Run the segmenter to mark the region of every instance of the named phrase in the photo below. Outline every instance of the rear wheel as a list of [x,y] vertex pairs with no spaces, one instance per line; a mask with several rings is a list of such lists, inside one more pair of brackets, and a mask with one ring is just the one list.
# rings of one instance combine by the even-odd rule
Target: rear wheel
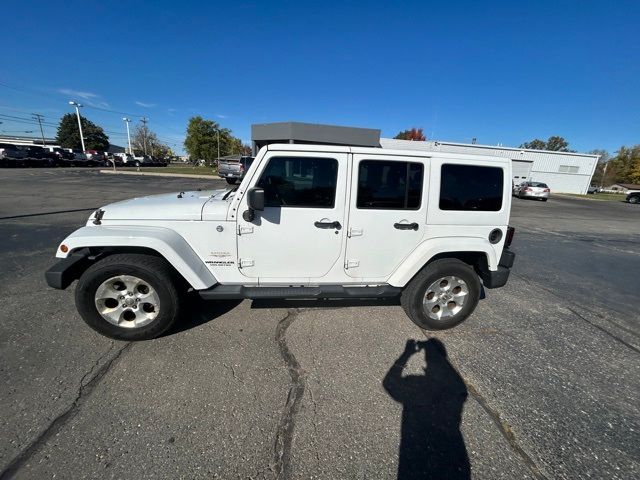
[[457,259],[440,259],[431,263],[415,276],[409,283],[401,295],[401,305],[411,320],[419,327],[430,330],[440,330],[454,327],[466,319],[476,307],[480,297],[481,283],[473,268],[465,263]]
[[136,254],[115,254],[100,260],[84,272],[77,285],[75,295],[77,309],[85,322],[93,329],[106,336],[119,340],[145,340],[155,338],[169,329],[178,319],[180,307],[180,296],[176,286],[176,274],[164,259],[152,255]]
[[640,203],[640,196],[631,196],[629,199],[629,203],[636,204]]
[[140,167],[141,165],[142,164],[138,161],[135,161],[134,164],[135,167]]
[[233,178],[226,178],[226,182],[231,185],[235,185],[237,181],[237,179]]

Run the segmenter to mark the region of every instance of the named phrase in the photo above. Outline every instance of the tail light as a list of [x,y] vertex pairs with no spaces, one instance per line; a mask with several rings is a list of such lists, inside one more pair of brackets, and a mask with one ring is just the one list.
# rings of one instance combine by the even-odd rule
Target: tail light
[[515,232],[515,228],[510,226],[508,226],[506,235],[505,239],[505,243],[504,246],[508,248],[511,244],[513,240]]
[[530,191],[532,190],[528,187],[526,187],[522,190],[525,191]]
[[244,165],[240,164],[240,172],[243,173],[244,173],[245,168]]
[[545,188],[544,191],[545,192],[550,192],[550,189],[549,188]]

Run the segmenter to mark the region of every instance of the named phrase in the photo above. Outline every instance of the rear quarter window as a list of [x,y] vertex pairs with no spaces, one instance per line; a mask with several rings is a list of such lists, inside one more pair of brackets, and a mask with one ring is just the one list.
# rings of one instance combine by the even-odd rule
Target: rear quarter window
[[441,179],[439,205],[440,210],[473,211],[498,211],[502,208],[504,176],[502,168],[494,167],[451,164],[443,164],[441,172]]

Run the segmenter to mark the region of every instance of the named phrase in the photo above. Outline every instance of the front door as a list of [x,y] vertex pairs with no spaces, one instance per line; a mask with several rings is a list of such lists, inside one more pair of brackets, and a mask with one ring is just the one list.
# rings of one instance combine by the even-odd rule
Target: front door
[[425,234],[427,202],[428,167],[423,158],[354,154],[353,162],[349,208],[348,236],[345,263],[346,273],[351,277],[384,281],[420,242]]
[[[347,181],[347,153],[317,152],[298,153],[286,151],[280,152],[274,151],[267,154],[252,179],[251,186],[263,188],[265,193],[265,210],[257,213],[251,223],[238,219],[238,265],[242,274],[260,281],[274,282],[280,279],[285,283],[303,284],[324,276],[341,257],[345,218],[345,193]],[[239,206],[240,214],[247,208],[245,196]]]

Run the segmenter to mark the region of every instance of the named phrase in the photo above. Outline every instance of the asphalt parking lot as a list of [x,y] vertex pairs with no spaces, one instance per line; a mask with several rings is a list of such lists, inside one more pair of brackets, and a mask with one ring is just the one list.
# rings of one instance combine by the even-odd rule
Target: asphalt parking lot
[[[553,196],[547,203],[513,199],[512,222],[517,230],[513,248],[518,255],[511,279],[504,289],[490,290],[472,317],[456,329],[436,334],[419,330],[394,303],[328,304],[313,307],[245,302],[195,303],[180,328],[157,340],[137,343],[112,342],[86,327],[75,311],[72,288],[62,292],[47,288],[42,274],[52,263],[57,242],[85,221],[92,209],[112,201],[148,194],[226,185],[219,180],[101,175],[95,170],[2,170],[0,174],[0,270],[2,307],[0,321],[0,408],[0,478],[397,478],[399,457],[409,470],[426,472],[424,478],[476,478],[640,478],[640,310],[638,273],[640,268],[640,206]],[[409,339],[427,341],[425,350],[412,355],[403,379],[394,365]]]

